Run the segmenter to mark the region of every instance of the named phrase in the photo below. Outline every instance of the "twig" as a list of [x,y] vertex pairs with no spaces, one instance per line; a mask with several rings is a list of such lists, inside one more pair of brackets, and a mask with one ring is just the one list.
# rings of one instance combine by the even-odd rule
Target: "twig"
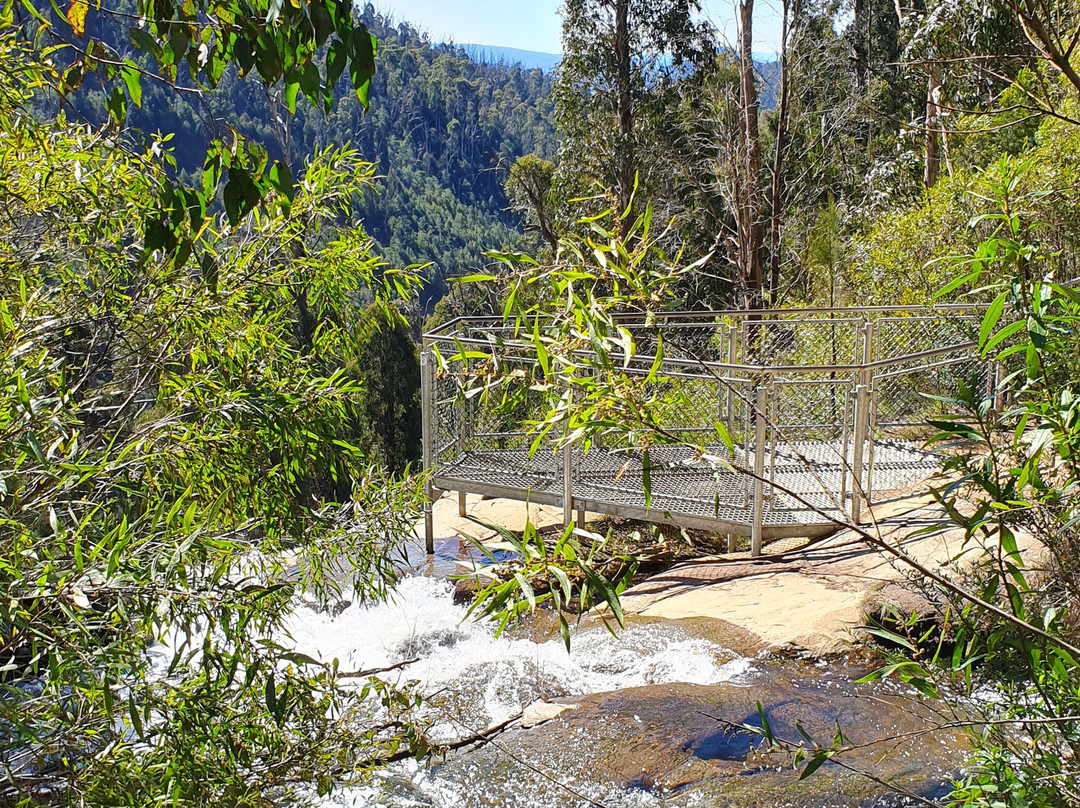
[[[524,713],[520,712],[510,718],[485,730],[447,744],[439,745],[435,752],[445,752],[457,750],[477,744],[489,742],[496,735],[507,729],[521,718]],[[394,754],[365,761],[361,766],[366,767],[373,765],[384,765],[414,757],[414,753],[408,749],[402,749]]]
[[397,670],[418,662],[420,658],[412,658],[414,659],[405,660],[386,667],[338,673],[337,677],[342,679],[357,678],[366,678],[372,676]]

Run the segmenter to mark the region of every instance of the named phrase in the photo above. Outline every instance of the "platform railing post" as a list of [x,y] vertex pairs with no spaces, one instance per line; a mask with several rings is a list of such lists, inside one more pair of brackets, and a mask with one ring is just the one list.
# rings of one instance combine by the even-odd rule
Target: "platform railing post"
[[[456,436],[456,448],[458,458],[462,457],[468,449],[468,435],[470,430],[471,420],[469,412],[472,403],[460,400],[454,404],[457,435]],[[459,517],[465,518],[467,514],[467,494],[463,491],[458,491],[458,509]],[[466,360],[465,371],[469,371],[469,360]]]
[[858,381],[855,392],[854,436],[852,471],[852,490],[851,519],[854,524],[861,524],[863,506],[866,499],[866,491],[863,480],[865,461],[865,446],[869,437],[871,416],[870,409],[871,398],[870,389],[872,382],[872,368],[868,367],[873,360],[873,323],[865,322],[863,328],[863,342],[861,360],[862,367],[858,373]]
[[1000,360],[995,359],[992,363],[994,381],[993,386],[993,408],[995,413],[999,415],[1004,412],[1007,405],[1005,390],[1003,388],[1003,384],[1005,377],[1005,370]]
[[764,384],[759,380],[755,396],[755,425],[754,476],[753,517],[751,540],[751,554],[755,557],[762,555],[763,537],[765,453],[766,443],[766,412],[767,390]]
[[435,356],[426,350],[421,353],[420,362],[421,376],[422,440],[422,460],[425,473],[424,498],[425,549],[429,555],[434,553],[434,532],[432,507],[434,490],[432,480],[435,462],[434,453],[435,432],[434,413],[434,382]]
[[[727,373],[729,380],[726,386],[726,426],[731,437],[734,442],[736,420],[735,415],[735,393],[732,380],[735,376],[734,371],[729,369]],[[728,364],[734,366],[737,360],[738,338],[738,329],[731,324],[728,328],[728,335],[727,358]],[[732,460],[736,460],[733,455]]]
[[572,470],[573,448],[572,444],[568,442],[564,446],[562,450],[563,484],[563,523],[564,527],[569,526],[573,520],[573,499]]
[[[726,395],[722,417],[733,445],[736,437],[735,395],[734,382],[736,375],[734,369],[728,369],[725,374],[728,380],[723,391]],[[738,352],[738,330],[736,326],[729,323],[726,327],[726,362],[733,367],[737,363]],[[738,536],[732,533],[727,533],[727,553],[733,553],[737,551]],[[732,463],[739,462],[733,450],[731,456]]]
[[855,397],[855,420],[852,474],[852,489],[851,520],[856,525],[861,524],[864,495],[863,481],[864,459],[864,449],[868,431],[868,425],[867,421],[869,396],[867,386],[861,382],[856,386]]

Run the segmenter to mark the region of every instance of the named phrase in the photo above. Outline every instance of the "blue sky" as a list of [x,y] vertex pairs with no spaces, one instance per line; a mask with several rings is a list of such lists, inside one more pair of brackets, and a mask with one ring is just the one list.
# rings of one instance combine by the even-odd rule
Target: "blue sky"
[[[434,40],[508,47],[551,53],[560,53],[560,20],[557,12],[562,0],[380,0],[374,3],[379,10],[412,23],[429,34]],[[776,52],[779,39],[779,23],[776,0],[758,0],[755,7],[755,54],[770,54]],[[730,41],[736,36],[734,0],[704,0],[705,13]]]

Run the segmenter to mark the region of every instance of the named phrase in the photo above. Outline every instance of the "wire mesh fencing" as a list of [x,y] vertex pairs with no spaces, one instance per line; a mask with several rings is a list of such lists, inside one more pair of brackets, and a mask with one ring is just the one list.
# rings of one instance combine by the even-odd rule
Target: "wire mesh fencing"
[[927,309],[882,307],[857,309],[660,314],[647,323],[629,316],[616,321],[634,347],[623,362],[600,367],[586,348],[576,354],[585,373],[608,374],[625,394],[622,417],[629,423],[647,411],[639,427],[600,429],[585,435],[567,432],[565,415],[579,403],[581,391],[559,386],[555,370],[547,374],[529,335],[495,318],[460,318],[425,336],[423,359],[424,448],[431,489],[504,496],[562,507],[568,522],[576,511],[659,521],[751,537],[755,553],[770,538],[821,535],[844,521],[859,521],[866,506],[911,493],[939,468],[940,458],[926,444],[933,418],[958,415],[950,399],[963,382],[993,397],[997,370],[977,355],[978,310],[962,307]]

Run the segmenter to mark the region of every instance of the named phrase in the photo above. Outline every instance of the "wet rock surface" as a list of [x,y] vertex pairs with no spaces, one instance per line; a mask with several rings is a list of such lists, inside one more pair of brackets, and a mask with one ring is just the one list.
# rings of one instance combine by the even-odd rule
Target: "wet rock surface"
[[828,762],[811,777],[801,782],[788,753],[764,751],[762,738],[732,728],[731,724],[761,726],[756,702],[761,701],[776,736],[798,742],[797,722],[822,745],[829,746],[838,725],[856,749],[842,759],[854,768],[929,798],[947,793],[950,777],[964,759],[962,736],[932,732],[898,743],[887,739],[930,727],[931,708],[918,698],[853,684],[859,671],[838,672],[771,661],[741,682],[716,685],[655,685],[562,700],[578,706],[533,729],[519,729],[501,735],[496,743],[456,756],[437,767],[439,779],[461,785],[462,805],[588,805],[590,800],[606,805],[812,806],[882,806],[903,804],[902,798],[869,779]]
[[760,700],[778,737],[798,741],[797,722],[824,745],[831,743],[837,723],[858,750],[843,758],[850,766],[923,795],[940,796],[967,756],[962,736],[918,733],[903,743],[870,743],[931,728],[932,704],[879,682],[859,686],[853,682],[869,668],[854,654],[808,662],[802,657],[781,657],[759,636],[734,623],[704,616],[675,621],[637,615],[613,638],[595,615],[575,626],[569,654],[552,620],[538,618],[498,637],[492,624],[470,620],[466,607],[454,603],[451,583],[415,576],[402,581],[385,604],[348,606],[338,614],[303,609],[289,633],[304,640],[302,652],[360,670],[413,660],[396,674],[425,692],[431,737],[450,743],[519,715],[535,702],[577,707],[554,716],[545,705],[545,723],[502,733],[487,745],[453,752],[444,759],[397,762],[368,781],[333,793],[318,804],[327,808],[452,808],[474,806],[557,808],[600,805],[609,808],[684,808],[714,806],[792,806],[810,808],[899,805],[902,800],[871,780],[828,763],[802,783],[787,754],[763,752],[758,737],[737,733],[731,725],[756,724]]

